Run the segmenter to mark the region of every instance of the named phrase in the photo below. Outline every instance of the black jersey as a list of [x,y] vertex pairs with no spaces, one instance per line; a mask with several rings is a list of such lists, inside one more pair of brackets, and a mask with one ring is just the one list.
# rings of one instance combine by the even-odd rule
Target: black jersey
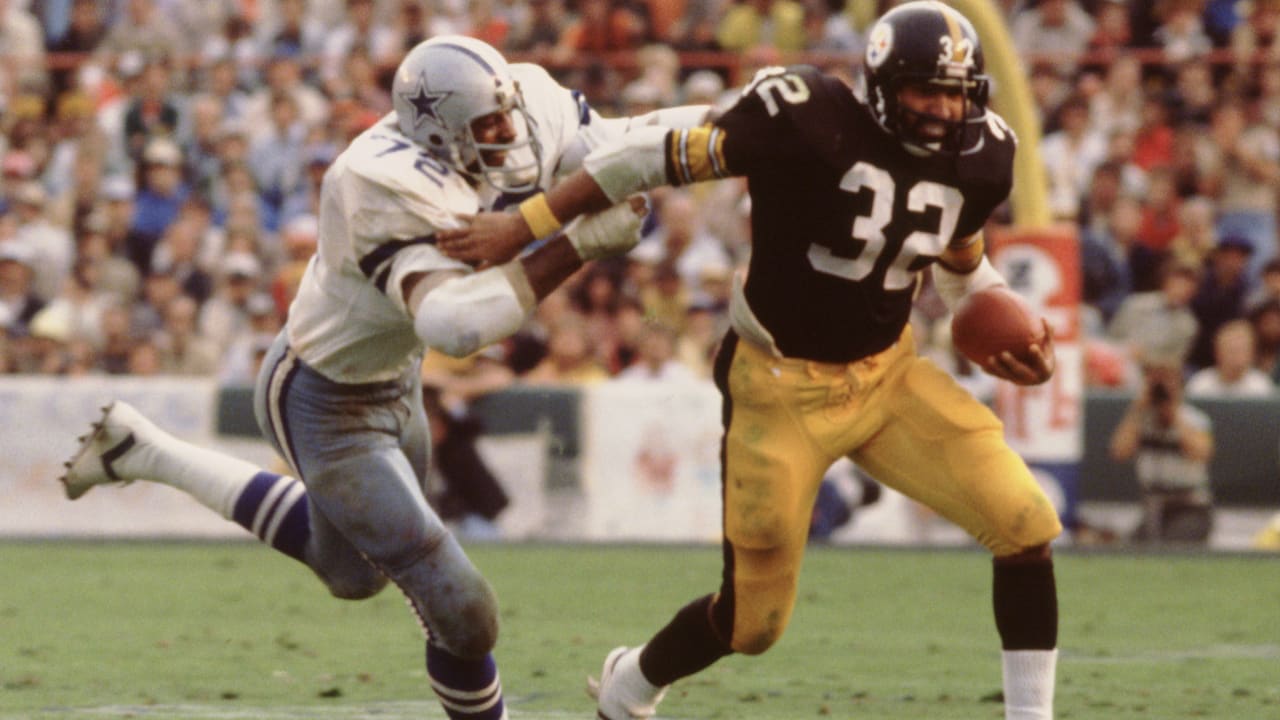
[[[829,362],[849,362],[884,350],[898,338],[907,323],[920,270],[934,261],[953,241],[975,234],[1010,191],[1015,137],[994,112],[976,131],[982,136],[968,153],[923,157],[914,155],[878,124],[865,104],[841,81],[805,65],[762,72],[714,126],[722,136],[710,159],[727,166],[715,174],[746,175],[751,199],[752,250],[745,290],[748,304],[785,356]],[[669,162],[670,178],[693,179]]]

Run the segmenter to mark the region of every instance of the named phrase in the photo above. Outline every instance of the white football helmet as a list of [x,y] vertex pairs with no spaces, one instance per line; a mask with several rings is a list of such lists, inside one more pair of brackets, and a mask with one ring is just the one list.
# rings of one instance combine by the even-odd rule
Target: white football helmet
[[[507,62],[497,50],[480,40],[462,36],[438,36],[418,44],[403,59],[396,72],[392,88],[393,102],[400,130],[422,147],[460,172],[478,181],[486,182],[502,192],[519,193],[539,188],[541,177],[541,149],[518,84],[513,79]],[[480,143],[472,131],[473,120],[496,112],[507,113],[515,130],[515,139],[506,143]],[[504,153],[503,163],[490,165],[484,156],[496,152]]]

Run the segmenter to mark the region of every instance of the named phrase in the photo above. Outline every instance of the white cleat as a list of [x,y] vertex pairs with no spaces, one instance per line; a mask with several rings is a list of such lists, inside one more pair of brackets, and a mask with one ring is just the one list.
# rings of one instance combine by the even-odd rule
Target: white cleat
[[96,485],[115,483],[127,484],[139,478],[130,461],[140,453],[132,452],[155,427],[134,408],[127,403],[118,400],[103,408],[103,417],[94,423],[89,433],[79,438],[80,445],[74,456],[64,464],[66,471],[59,479],[65,487],[68,498],[74,500],[82,496]]
[[[665,694],[666,687],[655,689],[640,674],[638,663],[639,649],[622,646],[614,649],[606,656],[599,679],[587,677],[587,693],[597,701],[597,719],[602,720],[646,720],[655,716],[657,706]],[[619,669],[624,673],[629,670],[635,674],[635,681],[644,688],[633,688],[631,693],[627,692],[630,679],[618,674]],[[640,694],[641,698],[626,698],[628,694]],[[631,657],[626,656],[631,652],[636,653]],[[629,666],[620,669],[619,664]]]

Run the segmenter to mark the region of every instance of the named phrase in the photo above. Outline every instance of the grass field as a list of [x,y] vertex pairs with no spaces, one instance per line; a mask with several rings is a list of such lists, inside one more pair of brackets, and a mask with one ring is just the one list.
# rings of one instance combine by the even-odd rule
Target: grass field
[[[330,599],[305,568],[253,544],[0,543],[0,720],[68,718],[444,718],[425,685],[421,641],[402,599],[392,591],[358,604]],[[760,658],[731,657],[678,685],[663,706],[663,718],[822,718],[945,720],[1000,718],[998,646],[989,608],[990,561],[980,552],[815,548],[807,559],[795,620],[779,645]],[[1058,718],[1275,720],[1280,717],[1280,565],[1273,556],[1058,554],[1062,618]],[[468,548],[502,599],[503,632],[498,654],[513,719],[592,718],[594,709],[581,688],[611,646],[642,641],[688,599],[712,588],[719,571],[718,551],[709,548],[521,546],[485,545]]]

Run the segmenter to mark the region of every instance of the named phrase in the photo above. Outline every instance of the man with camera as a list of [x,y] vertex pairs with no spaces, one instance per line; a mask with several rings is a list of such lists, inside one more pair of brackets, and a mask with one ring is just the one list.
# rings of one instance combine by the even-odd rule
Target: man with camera
[[1208,464],[1214,450],[1211,421],[1205,413],[1183,401],[1183,387],[1180,364],[1176,362],[1147,362],[1143,369],[1143,385],[1112,435],[1110,449],[1112,458],[1123,463],[1133,459],[1142,497],[1142,517],[1131,538],[1135,542],[1206,543],[1212,528],[1212,496],[1209,486]]

